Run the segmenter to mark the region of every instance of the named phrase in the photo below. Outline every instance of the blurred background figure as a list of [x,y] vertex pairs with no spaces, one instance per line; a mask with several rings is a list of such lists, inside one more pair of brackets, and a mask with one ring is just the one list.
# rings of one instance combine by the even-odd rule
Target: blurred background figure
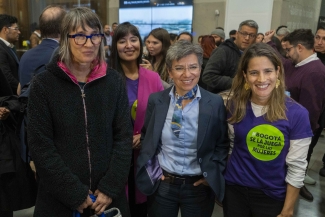
[[224,43],[225,38],[225,34],[223,30],[221,29],[216,29],[211,32],[211,36],[214,38],[216,46],[219,46],[223,41]]
[[198,81],[199,86],[205,89],[207,89],[207,85],[202,81],[202,75],[205,67],[211,55],[212,51],[216,48],[215,41],[213,37],[214,36],[208,35],[204,35],[206,36],[202,36],[201,44],[200,44],[203,50],[203,62],[201,71],[200,76],[199,83]]
[[229,33],[229,38],[232,38],[230,39],[236,40],[236,36],[237,30],[231,30]]
[[119,25],[116,29],[113,38],[111,61],[112,59],[111,67],[115,69],[121,74],[124,79],[128,96],[131,119],[133,126],[133,143],[129,145],[132,146],[133,152],[128,181],[128,198],[131,215],[133,217],[147,217],[147,202],[146,204],[147,197],[140,192],[135,185],[136,162],[141,148],[140,138],[141,128],[143,127],[149,94],[160,91],[164,89],[161,82],[160,77],[157,73],[144,68],[140,66],[142,59],[142,42],[140,34],[137,28],[133,25],[127,22]]
[[170,39],[170,43],[171,45],[175,43],[177,41],[177,37],[178,35],[173,33],[169,33]]
[[[167,51],[170,46],[170,38],[169,34],[166,29],[161,28],[157,28],[155,29],[154,29],[150,32],[146,41],[146,45],[148,52],[148,60],[143,59],[144,63],[142,65],[144,68],[157,72],[160,76],[163,81],[167,83],[171,82],[170,81],[166,67],[165,63]],[[164,84],[164,87],[166,87],[166,84]]]
[[192,43],[193,43],[193,37],[191,33],[187,32],[184,32],[180,33],[177,37],[177,41],[180,40],[186,40]]
[[41,34],[40,28],[38,24],[35,28],[35,29],[31,35],[30,38],[30,48],[33,48],[40,44],[42,39]]
[[201,44],[201,41],[203,36],[201,34],[198,38],[198,44]]
[[255,43],[261,43],[262,42],[264,38],[264,34],[262,33],[258,33],[255,40]]

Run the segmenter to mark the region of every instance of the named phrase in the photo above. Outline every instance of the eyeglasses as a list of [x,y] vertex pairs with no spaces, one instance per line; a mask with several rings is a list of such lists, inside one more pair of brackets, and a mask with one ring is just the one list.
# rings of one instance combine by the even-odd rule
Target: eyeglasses
[[187,68],[188,70],[188,71],[192,73],[197,72],[197,71],[199,68],[199,66],[195,65],[191,65],[193,66],[185,67],[181,66],[177,66],[174,68],[173,68],[176,72],[180,74],[184,73]]
[[292,48],[296,46],[293,46],[289,48],[285,48],[286,53],[289,53]]
[[245,32],[238,31],[245,39],[248,35],[250,39],[252,39],[256,38],[256,34],[249,34]]
[[69,39],[70,38],[74,38],[75,43],[78,45],[85,45],[89,37],[90,41],[91,39],[92,44],[97,45],[101,43],[102,39],[104,36],[104,34],[97,33],[99,34],[92,34],[88,36],[83,34],[67,35]]
[[14,30],[19,31],[19,27],[8,27],[9,29],[13,29]]

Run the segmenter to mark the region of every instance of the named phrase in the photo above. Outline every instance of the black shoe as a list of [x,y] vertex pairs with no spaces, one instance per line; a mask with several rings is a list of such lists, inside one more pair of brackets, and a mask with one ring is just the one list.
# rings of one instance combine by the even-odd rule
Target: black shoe
[[313,200],[313,196],[304,185],[300,190],[300,196],[301,196],[308,201],[312,202]]
[[323,168],[320,169],[319,174],[320,176],[325,177],[325,166],[324,164]]

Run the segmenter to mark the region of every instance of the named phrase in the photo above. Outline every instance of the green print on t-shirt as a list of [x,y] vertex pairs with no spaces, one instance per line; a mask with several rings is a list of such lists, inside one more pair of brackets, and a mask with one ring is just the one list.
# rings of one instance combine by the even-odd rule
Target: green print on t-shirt
[[273,160],[278,157],[282,150],[284,146],[284,136],[282,132],[274,126],[266,124],[262,124],[255,127],[251,129],[247,135],[246,139],[246,143],[249,151],[256,159],[263,161],[269,161]]

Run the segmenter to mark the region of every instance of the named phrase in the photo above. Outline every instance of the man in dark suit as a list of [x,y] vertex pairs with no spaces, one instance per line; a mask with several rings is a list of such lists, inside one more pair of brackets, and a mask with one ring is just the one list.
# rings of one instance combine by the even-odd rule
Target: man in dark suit
[[19,78],[21,88],[30,81],[34,75],[44,70],[46,65],[49,61],[54,50],[58,47],[59,43],[60,33],[60,28],[62,20],[66,13],[63,9],[57,6],[49,6],[44,9],[39,18],[40,29],[43,39],[41,43],[34,48],[27,51],[22,57],[20,61]]
[[215,195],[220,202],[224,195],[224,179],[222,174],[225,168],[229,145],[227,130],[226,111],[221,97],[206,91],[197,85],[199,79],[203,56],[202,48],[187,41],[180,40],[169,48],[166,58],[166,63],[170,76],[174,82],[174,86],[163,91],[151,95],[149,99],[141,139],[142,148],[137,163],[136,183],[141,192],[148,195],[148,217],[165,216],[176,217],[180,208],[181,216],[192,217],[198,216],[205,217],[210,217],[213,211]]
[[17,18],[9,15],[4,14],[0,14],[0,68],[4,74],[14,94],[17,92],[18,83],[18,76],[19,60],[16,54],[15,49],[13,44],[17,42],[19,38],[20,32],[19,30]]

